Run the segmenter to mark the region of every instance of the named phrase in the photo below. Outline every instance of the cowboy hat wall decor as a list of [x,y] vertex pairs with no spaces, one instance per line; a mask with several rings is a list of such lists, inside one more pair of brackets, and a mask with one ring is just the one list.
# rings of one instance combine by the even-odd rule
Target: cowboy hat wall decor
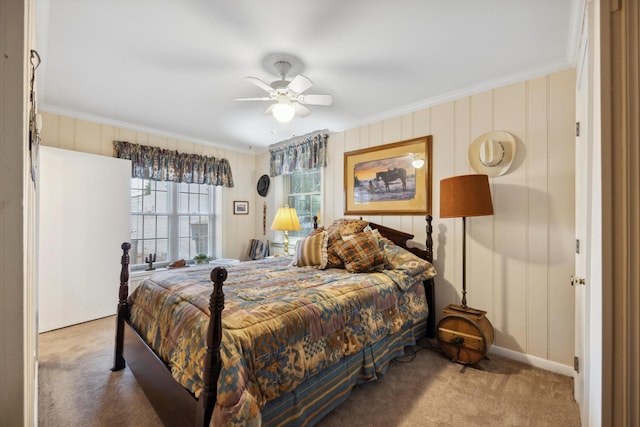
[[515,138],[511,134],[501,131],[492,131],[484,134],[474,140],[469,149],[469,161],[472,168],[478,173],[487,175],[491,177],[501,176],[507,172],[511,165],[515,156],[516,146]]
[[257,183],[257,191],[260,196],[265,197],[267,195],[270,183],[270,179],[268,175],[264,174],[259,179]]

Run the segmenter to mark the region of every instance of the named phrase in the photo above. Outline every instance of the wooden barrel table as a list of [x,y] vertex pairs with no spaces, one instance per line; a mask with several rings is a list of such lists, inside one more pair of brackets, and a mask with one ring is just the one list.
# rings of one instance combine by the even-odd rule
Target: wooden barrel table
[[444,353],[456,363],[467,364],[476,364],[485,357],[494,340],[494,330],[484,311],[456,305],[449,305],[443,311],[444,316],[439,322],[437,328],[437,340]]

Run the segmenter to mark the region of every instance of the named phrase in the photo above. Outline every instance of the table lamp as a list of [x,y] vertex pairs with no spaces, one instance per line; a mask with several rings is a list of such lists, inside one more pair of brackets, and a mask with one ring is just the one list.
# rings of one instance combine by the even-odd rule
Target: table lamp
[[463,221],[462,272],[462,308],[467,309],[466,294],[466,217],[493,215],[493,209],[490,189],[487,175],[464,175],[447,178],[440,181],[440,218],[454,218],[461,217]]
[[289,247],[288,231],[296,231],[301,230],[301,226],[295,208],[290,208],[287,204],[284,208],[279,208],[271,225],[271,230],[284,232],[283,242],[284,246],[284,256],[289,256],[288,245]]

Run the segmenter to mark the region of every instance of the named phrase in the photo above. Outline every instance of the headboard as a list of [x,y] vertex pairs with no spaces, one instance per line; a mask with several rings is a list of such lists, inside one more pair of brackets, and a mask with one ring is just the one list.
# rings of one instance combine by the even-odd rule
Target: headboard
[[426,218],[426,228],[427,236],[425,244],[426,248],[425,250],[415,247],[408,247],[407,242],[413,239],[414,235],[374,223],[369,224],[372,229],[376,229],[385,237],[397,245],[402,247],[418,256],[419,257],[433,263],[433,256],[432,223],[432,218],[429,214]]

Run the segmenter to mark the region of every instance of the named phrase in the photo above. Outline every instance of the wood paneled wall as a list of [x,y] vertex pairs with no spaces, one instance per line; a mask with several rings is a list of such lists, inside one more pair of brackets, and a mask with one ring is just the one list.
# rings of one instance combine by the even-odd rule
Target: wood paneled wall
[[[468,160],[468,148],[475,138],[488,131],[499,130],[510,132],[517,140],[517,151],[511,169],[503,176],[490,179],[495,212],[493,216],[467,219],[467,276],[468,305],[488,311],[488,316],[496,330],[495,346],[567,366],[573,365],[574,343],[574,317],[573,290],[568,281],[574,270],[574,174],[575,74],[573,69],[514,84],[331,135],[329,141],[329,159],[324,178],[324,202],[322,223],[326,224],[344,215],[343,166],[345,152],[427,135],[433,135],[433,201],[435,265],[439,274],[437,281],[437,308],[460,302],[462,267],[462,219],[439,219],[439,181],[450,176],[473,173]],[[424,242],[426,236],[423,216],[369,216],[365,219],[413,232],[419,242]]]
[[[221,217],[224,231],[221,242],[222,252],[218,257],[245,259],[249,240],[255,237],[253,232],[257,207],[252,203],[256,180],[253,172],[256,156],[182,140],[81,120],[43,112],[42,145],[107,156],[113,156],[113,140],[120,140],[190,153],[213,156],[228,159],[232,169],[235,186],[233,188],[221,187],[222,212]],[[249,215],[233,215],[233,200],[250,200]],[[254,189],[251,193],[250,188]]]

